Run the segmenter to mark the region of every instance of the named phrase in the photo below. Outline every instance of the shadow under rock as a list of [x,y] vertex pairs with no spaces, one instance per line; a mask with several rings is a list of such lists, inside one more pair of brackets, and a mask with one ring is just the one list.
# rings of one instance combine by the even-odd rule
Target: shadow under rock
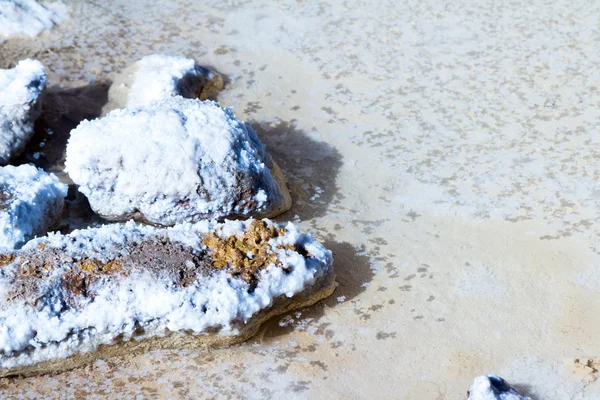
[[533,400],[538,400],[538,397],[533,395],[532,392],[533,389],[531,385],[527,384],[512,384],[511,382],[511,386],[522,396],[526,396],[532,399]]
[[30,163],[49,172],[57,174],[62,181],[69,184],[69,192],[66,199],[67,213],[58,228],[62,233],[67,233],[73,230],[100,224],[105,221],[93,213],[85,196],[77,192],[75,186],[64,172],[64,165],[67,145],[71,130],[84,120],[93,119],[100,116],[102,108],[108,100],[108,90],[111,82],[96,82],[88,85],[76,88],[66,89],[58,87],[52,87],[48,89],[42,104],[42,115],[36,122],[34,136],[22,154],[14,161],[15,165]]
[[41,118],[36,121],[34,136],[26,148],[23,154],[15,160],[15,164],[31,163],[50,172],[62,172],[64,168],[66,146],[72,130],[83,120],[96,118],[100,116],[102,108],[108,101],[108,90],[111,82],[97,82],[81,87],[66,89],[58,87],[52,87],[48,89],[43,101]]
[[284,172],[288,182],[288,187],[292,196],[292,208],[282,216],[274,219],[281,221],[289,220],[291,216],[298,215],[302,221],[324,216],[329,207],[336,204],[342,198],[336,180],[342,165],[342,155],[336,148],[325,142],[316,140],[303,131],[298,129],[291,122],[266,123],[250,122],[249,124],[255,129],[262,142],[266,145],[268,151]]
[[[338,242],[331,240],[323,240],[322,243],[333,252],[334,264],[334,270],[336,277],[337,287],[333,294],[329,297],[308,308],[302,309],[302,319],[311,318],[315,321],[321,318],[328,308],[333,308],[340,303],[337,298],[343,298],[343,301],[350,301],[367,289],[364,284],[370,282],[374,276],[374,273],[369,262],[369,256],[362,254],[348,242]],[[288,316],[296,315],[298,310],[270,318],[264,325],[254,339],[250,339],[249,343],[262,342],[277,338],[287,334],[297,329],[294,323],[288,324],[280,327],[279,322]],[[319,330],[315,333],[319,334]]]
[[78,191],[75,184],[70,184],[68,194],[66,199],[67,209],[66,217],[61,222],[58,228],[63,234],[67,234],[77,229],[83,229],[100,225],[105,224],[108,222],[93,212],[87,198],[82,193]]

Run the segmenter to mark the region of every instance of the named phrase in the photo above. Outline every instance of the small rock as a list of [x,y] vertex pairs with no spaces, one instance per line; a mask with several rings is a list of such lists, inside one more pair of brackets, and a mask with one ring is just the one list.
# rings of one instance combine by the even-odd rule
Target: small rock
[[34,133],[34,123],[41,113],[42,96],[45,90],[47,80],[45,68],[38,60],[27,59],[19,62],[15,68],[6,70],[0,70],[0,164],[7,164],[11,159],[20,154]]
[[0,167],[0,249],[13,249],[22,245],[36,235],[44,234],[51,227],[56,224],[62,214],[64,203],[64,198],[67,194],[67,185],[60,183],[57,177],[42,170],[29,165],[22,165],[17,167],[11,166]]
[[143,107],[114,110],[104,118],[82,122],[71,134],[66,153],[66,170],[81,192],[86,195],[93,210],[105,218],[112,220],[126,220],[132,217],[140,221],[167,226],[182,222],[193,222],[203,219],[261,216],[273,216],[288,209],[291,201],[278,167],[273,163],[253,129],[239,120],[228,110],[211,101],[202,102],[177,96]]
[[197,98],[204,100],[215,97],[223,87],[223,79],[219,74],[199,65],[192,59],[176,56],[170,56],[157,54],[145,57],[128,67],[123,72],[116,76],[109,91],[109,104],[105,108],[105,112],[116,108],[137,107],[178,95],[187,98]]
[[486,375],[484,376],[480,376],[475,379],[468,392],[468,400],[532,400],[530,397],[522,396],[514,389],[501,377],[493,375]]

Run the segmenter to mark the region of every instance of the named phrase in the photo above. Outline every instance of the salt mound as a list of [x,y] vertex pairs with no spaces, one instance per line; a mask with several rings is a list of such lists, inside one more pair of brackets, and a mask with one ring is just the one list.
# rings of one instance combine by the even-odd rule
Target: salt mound
[[109,108],[137,107],[178,95],[187,98],[197,98],[204,100],[215,96],[223,87],[223,79],[219,74],[199,65],[193,60],[185,57],[156,54],[144,57],[127,68],[120,74],[116,76],[109,91]]
[[82,122],[71,134],[66,153],[66,170],[81,192],[86,195],[93,210],[109,220],[125,220],[133,217],[142,221],[163,225],[197,221],[203,219],[276,215],[289,208],[291,200],[278,169],[272,162],[253,129],[239,120],[228,110],[211,101],[202,102],[177,96],[139,108],[117,109],[101,119]]
[[43,234],[58,221],[62,214],[64,203],[64,198],[67,194],[67,185],[60,183],[57,177],[42,170],[29,165],[22,165],[17,167],[13,166],[0,167],[0,249],[12,249],[21,245],[36,235]]
[[[0,255],[0,349],[0,377],[5,369],[71,356],[76,353],[92,351],[103,345],[167,335],[172,332],[234,336],[247,329],[247,322],[260,312],[272,306],[276,299],[288,298],[305,291],[332,275],[332,254],[324,246],[303,234],[291,223],[284,227],[268,221],[229,221],[224,224],[206,221],[160,229],[131,222],[75,231],[68,235],[54,234],[31,241],[21,250]],[[255,273],[255,281],[251,282],[227,265],[216,265],[217,249],[211,247],[214,240],[230,243],[230,238],[264,247],[264,253],[272,256],[273,261],[262,263]],[[249,255],[244,260],[253,261]]]
[[40,61],[27,59],[19,62],[15,68],[6,70],[0,70],[0,164],[6,164],[14,157],[20,153],[33,134],[34,123],[41,113],[41,103],[47,80],[45,68]]

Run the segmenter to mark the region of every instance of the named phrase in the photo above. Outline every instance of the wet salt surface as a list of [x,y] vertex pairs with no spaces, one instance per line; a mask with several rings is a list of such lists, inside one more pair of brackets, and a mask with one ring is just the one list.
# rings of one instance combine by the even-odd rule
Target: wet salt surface
[[598,393],[596,347],[599,279],[597,178],[600,166],[596,153],[598,120],[598,5],[576,0],[551,3],[443,2],[377,3],[364,7],[340,0],[324,5],[313,2],[164,2],[157,8],[144,1],[72,2],[72,18],[32,41],[6,41],[0,49],[0,67],[12,66],[19,59],[36,56],[48,66],[53,104],[52,135],[39,133],[46,146],[33,145],[23,159],[60,172],[61,146],[69,129],[80,119],[98,114],[112,74],[148,54],[166,52],[190,57],[225,74],[227,86],[217,100],[251,123],[289,179],[295,206],[279,220],[298,220],[302,231],[312,231],[333,251],[340,285],[333,297],[312,308],[271,321],[255,339],[243,346],[210,353],[187,351],[156,351],[143,356],[101,361],[90,367],[56,376],[4,382],[4,393],[21,398],[49,397],[132,398],[141,393],[146,397],[277,397],[284,393],[291,398],[354,396],[358,398],[463,399],[475,376],[492,373],[504,377],[522,394],[535,399],[593,399]]

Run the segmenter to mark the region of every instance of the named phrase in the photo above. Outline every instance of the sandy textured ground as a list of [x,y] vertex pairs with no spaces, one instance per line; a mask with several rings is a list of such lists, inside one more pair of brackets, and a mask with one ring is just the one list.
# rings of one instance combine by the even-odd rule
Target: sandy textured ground
[[96,115],[103,105],[112,74],[146,54],[163,51],[192,57],[226,74],[228,85],[218,100],[254,125],[289,178],[295,206],[279,220],[297,220],[334,250],[340,287],[333,297],[318,306],[271,321],[258,338],[245,345],[216,352],[156,351],[141,357],[100,361],[90,367],[55,376],[0,382],[3,398],[217,398],[300,398],[463,399],[474,375],[497,372],[534,399],[600,399],[599,351],[600,277],[600,154],[598,150],[600,113],[600,3],[593,1],[341,1],[195,1],[107,1],[71,2],[71,19],[35,40],[10,40],[0,46],[0,68],[28,56],[37,57],[50,68],[51,91],[47,105],[53,135],[39,134],[46,144],[39,155],[35,144],[24,159],[58,172],[68,130],[83,118]]

